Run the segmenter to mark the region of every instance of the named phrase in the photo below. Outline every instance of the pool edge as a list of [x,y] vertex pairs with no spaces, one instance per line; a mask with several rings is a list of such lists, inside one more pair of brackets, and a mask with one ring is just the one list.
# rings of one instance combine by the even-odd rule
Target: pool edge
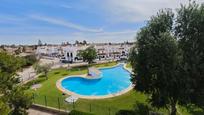
[[[58,89],[62,92],[68,95],[72,95],[78,97],[78,98],[87,99],[102,99],[111,98],[122,95],[128,92],[134,88],[134,85],[132,84],[128,86],[129,87],[119,92],[114,94],[110,94],[102,96],[92,96],[80,95],[64,88],[62,87],[61,82],[65,79],[71,77],[76,77],[74,76],[79,77],[85,78],[86,74],[81,74],[83,75],[77,75],[64,77],[60,79],[56,82],[56,85],[57,89]],[[102,67],[97,69],[100,69],[111,68],[116,67],[122,63],[119,63],[119,64],[109,67]],[[129,72],[132,73],[130,69],[126,67],[126,64],[123,64],[123,68]]]

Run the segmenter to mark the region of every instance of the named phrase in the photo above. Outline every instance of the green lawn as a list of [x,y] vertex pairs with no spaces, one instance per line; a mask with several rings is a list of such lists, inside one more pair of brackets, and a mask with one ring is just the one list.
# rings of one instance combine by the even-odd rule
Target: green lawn
[[[45,81],[42,82],[42,87],[36,91],[32,90],[30,91],[35,94],[34,102],[38,104],[45,105],[66,110],[70,110],[75,109],[81,111],[94,113],[98,115],[103,115],[107,114],[108,115],[110,113],[111,115],[115,114],[118,110],[123,109],[129,110],[133,109],[134,105],[137,103],[147,104],[145,95],[140,93],[133,90],[123,95],[112,98],[97,100],[92,100],[80,99],[74,104],[67,104],[64,100],[64,99],[69,96],[65,95],[62,95],[62,91],[61,93],[56,87],[56,81],[63,77],[70,75],[72,75],[85,74],[87,71],[87,67],[81,67],[77,68],[72,68],[71,70],[67,70],[63,68],[56,69],[49,72],[48,75],[49,79]],[[93,66],[100,67],[105,67],[112,66],[117,64],[118,63],[114,62],[111,63],[96,65]],[[180,110],[182,114],[188,115],[188,113],[185,108],[181,107],[179,107],[179,112]],[[167,111],[163,109],[160,110],[158,110],[158,111],[166,113]]]
[[132,68],[130,62],[128,62],[126,66],[128,68]]

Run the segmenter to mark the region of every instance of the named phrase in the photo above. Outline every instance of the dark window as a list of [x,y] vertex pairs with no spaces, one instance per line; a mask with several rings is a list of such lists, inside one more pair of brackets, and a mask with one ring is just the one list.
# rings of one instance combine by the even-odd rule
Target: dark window
[[70,54],[72,58],[73,56],[72,52],[71,54]]

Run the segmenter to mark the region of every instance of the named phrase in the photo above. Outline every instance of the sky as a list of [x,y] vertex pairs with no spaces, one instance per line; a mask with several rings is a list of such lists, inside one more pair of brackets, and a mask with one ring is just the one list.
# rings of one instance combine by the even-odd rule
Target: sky
[[[86,40],[91,43],[94,42],[115,42],[134,41],[137,32],[145,25],[152,15],[155,15],[160,9],[167,8],[171,8],[175,11],[176,8],[180,7],[180,4],[187,4],[189,0],[0,0],[0,44],[37,44],[39,39],[44,43],[54,44],[58,44],[64,42],[68,42],[72,43],[77,40],[81,41]],[[204,2],[204,0],[195,0],[199,3]]]

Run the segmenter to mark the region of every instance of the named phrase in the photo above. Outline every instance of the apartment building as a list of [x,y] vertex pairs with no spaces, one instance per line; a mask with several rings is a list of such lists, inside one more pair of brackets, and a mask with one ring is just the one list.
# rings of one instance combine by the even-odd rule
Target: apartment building
[[93,45],[97,52],[97,60],[102,60],[115,59],[117,60],[122,59],[126,59],[128,58],[128,54],[130,50],[133,45],[132,43],[127,44],[123,43],[119,44],[107,44],[99,43],[97,44],[92,44],[84,45],[72,44],[63,46],[59,45],[51,46],[42,46],[38,47],[36,52],[38,55],[42,55],[52,57],[58,57],[64,62],[76,62],[82,59],[82,58],[77,55],[81,50],[85,50],[88,47]]

